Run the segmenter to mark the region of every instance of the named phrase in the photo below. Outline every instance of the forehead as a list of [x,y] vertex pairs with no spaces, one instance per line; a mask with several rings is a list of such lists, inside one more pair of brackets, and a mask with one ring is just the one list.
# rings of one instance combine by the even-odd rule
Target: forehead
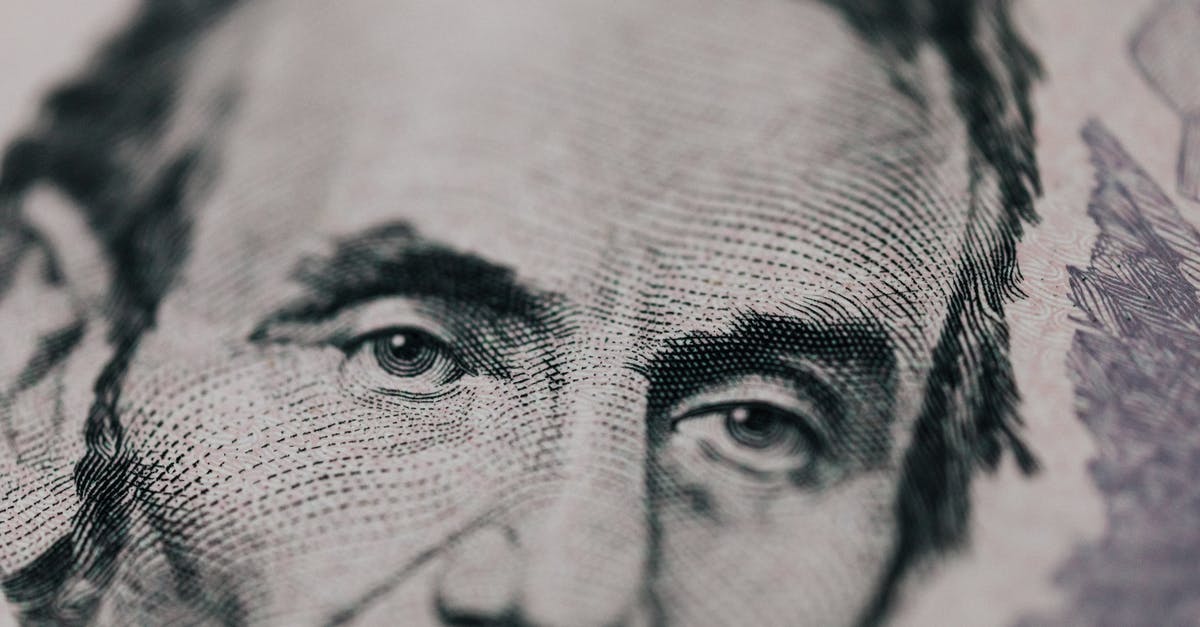
[[238,104],[221,141],[220,175],[196,216],[195,238],[180,297],[212,319],[251,317],[287,292],[287,276],[300,256],[327,249],[332,240],[384,222],[406,221],[424,237],[513,269],[520,279],[616,318],[675,329],[706,324],[741,310],[780,314],[830,302],[853,315],[879,318],[890,328],[923,344],[940,318],[967,217],[967,183],[959,133],[934,98],[923,106],[894,88],[886,63],[824,3],[795,0],[512,0],[482,3],[451,0],[346,0],[335,5],[312,1],[261,4],[236,16],[196,57],[196,71],[240,39],[255,42],[236,62],[241,87]]

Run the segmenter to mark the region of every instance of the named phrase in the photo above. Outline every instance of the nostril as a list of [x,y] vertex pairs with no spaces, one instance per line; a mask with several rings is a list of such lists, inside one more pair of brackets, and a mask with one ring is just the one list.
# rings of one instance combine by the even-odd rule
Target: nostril
[[455,625],[518,625],[514,617],[515,602],[522,573],[515,537],[512,531],[495,525],[484,527],[464,538],[450,551],[443,571],[438,581],[435,601],[438,614],[445,623]]
[[498,615],[487,615],[465,612],[460,609],[446,607],[439,598],[437,608],[439,618],[443,624],[456,627],[516,627],[521,624],[515,617],[512,612],[505,612]]

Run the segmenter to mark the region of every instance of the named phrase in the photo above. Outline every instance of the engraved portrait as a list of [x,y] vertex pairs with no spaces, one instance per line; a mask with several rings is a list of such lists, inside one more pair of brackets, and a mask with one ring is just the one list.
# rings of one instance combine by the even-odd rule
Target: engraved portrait
[[0,173],[0,307],[13,347],[3,351],[0,410],[4,431],[3,593],[27,624],[418,625],[882,625],[910,586],[969,540],[971,480],[1009,458],[1028,474],[1037,470],[1036,443],[1024,442],[1004,308],[1021,294],[1015,249],[1040,194],[1030,97],[1041,71],[1005,0],[506,0],[486,3],[455,0],[149,0],[80,70],[47,93],[36,121],[8,143]]

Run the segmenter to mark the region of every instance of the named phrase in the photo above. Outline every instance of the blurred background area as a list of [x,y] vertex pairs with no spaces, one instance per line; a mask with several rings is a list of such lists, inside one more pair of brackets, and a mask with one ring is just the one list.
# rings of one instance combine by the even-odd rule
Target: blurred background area
[[7,0],[0,3],[0,141],[6,142],[20,129],[34,119],[39,95],[58,80],[82,67],[96,43],[119,26],[131,13],[136,3],[131,0]]

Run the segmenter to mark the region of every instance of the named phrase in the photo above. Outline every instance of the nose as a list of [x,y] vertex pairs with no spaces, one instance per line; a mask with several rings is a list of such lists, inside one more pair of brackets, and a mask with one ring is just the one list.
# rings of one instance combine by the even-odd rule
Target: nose
[[519,590],[520,576],[517,538],[511,528],[489,525],[467,536],[460,544],[453,548],[445,570],[438,584],[436,603],[439,615],[449,624],[466,625],[506,624],[514,622],[515,603]]
[[637,617],[642,605],[651,540],[646,493],[645,383],[638,375],[618,370],[592,373],[562,388],[556,420],[561,420],[562,436],[552,444],[560,472],[548,479],[545,474],[530,475],[529,485],[521,485],[535,505],[514,516],[509,526],[489,525],[469,535],[451,551],[437,591],[439,613],[451,623],[556,626],[603,626],[645,622]]

